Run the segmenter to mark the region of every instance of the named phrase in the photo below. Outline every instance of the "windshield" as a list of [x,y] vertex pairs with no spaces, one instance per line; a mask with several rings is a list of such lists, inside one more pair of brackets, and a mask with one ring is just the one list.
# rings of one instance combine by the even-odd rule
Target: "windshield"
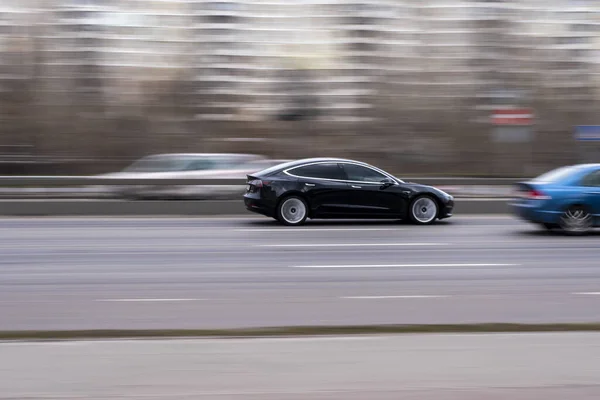
[[567,178],[582,167],[576,166],[570,166],[568,167],[562,167],[548,172],[539,176],[532,181],[534,182],[545,183],[556,182]]

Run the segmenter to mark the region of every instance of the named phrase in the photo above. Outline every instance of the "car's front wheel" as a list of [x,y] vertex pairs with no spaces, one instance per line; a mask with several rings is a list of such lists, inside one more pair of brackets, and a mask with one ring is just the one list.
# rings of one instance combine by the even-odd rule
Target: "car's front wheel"
[[561,230],[566,233],[572,235],[580,235],[588,233],[592,227],[593,221],[593,217],[584,206],[576,205],[568,208],[561,216],[559,223]]
[[285,225],[292,226],[302,225],[306,220],[308,216],[308,205],[303,199],[297,196],[290,196],[281,201],[277,209],[277,220]]
[[436,219],[438,215],[439,211],[438,205],[436,201],[429,196],[419,196],[412,202],[409,210],[409,214],[411,222],[421,225],[425,225],[433,223]]

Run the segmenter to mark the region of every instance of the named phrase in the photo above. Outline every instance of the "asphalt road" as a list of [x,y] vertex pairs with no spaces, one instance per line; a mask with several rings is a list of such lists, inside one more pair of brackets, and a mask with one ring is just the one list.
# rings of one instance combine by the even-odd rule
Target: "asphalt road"
[[0,330],[215,328],[303,325],[513,322],[600,322],[600,235],[576,238],[553,235],[509,217],[457,217],[434,226],[418,227],[392,222],[317,222],[301,228],[284,228],[265,218],[228,219],[112,218],[17,218],[0,220]]
[[120,399],[201,400],[458,400],[562,400],[566,399],[593,400],[600,398],[600,333],[559,333],[553,334],[423,335],[285,339],[123,341],[89,342],[0,343],[0,399],[74,399],[97,400]]

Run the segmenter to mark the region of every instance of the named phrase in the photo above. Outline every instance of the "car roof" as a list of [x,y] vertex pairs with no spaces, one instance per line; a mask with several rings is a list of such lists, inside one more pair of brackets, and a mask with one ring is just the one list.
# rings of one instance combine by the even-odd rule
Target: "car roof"
[[583,169],[591,169],[600,168],[600,163],[589,163],[587,164],[583,164],[573,165],[573,167],[577,167]]
[[583,172],[591,170],[600,168],[600,163],[588,163],[584,164],[578,164],[568,165],[561,168],[569,169],[573,171],[576,171]]
[[340,162],[353,163],[368,166],[370,166],[370,164],[358,161],[348,159],[338,158],[330,158],[322,157],[320,158],[308,158],[296,160],[272,166],[262,171],[257,172],[257,173],[253,175],[270,175],[274,173],[278,173],[284,170],[297,167],[306,164],[328,162]]
[[575,164],[567,165],[553,169],[544,173],[543,174],[531,179],[530,182],[540,184],[566,182],[571,181],[600,168],[600,163],[588,163],[586,164]]
[[348,159],[338,158],[330,158],[322,157],[318,158],[308,158],[291,161],[281,165],[289,168],[305,164],[315,163],[328,162],[344,162],[355,163],[359,164],[368,165],[367,163],[362,162]]

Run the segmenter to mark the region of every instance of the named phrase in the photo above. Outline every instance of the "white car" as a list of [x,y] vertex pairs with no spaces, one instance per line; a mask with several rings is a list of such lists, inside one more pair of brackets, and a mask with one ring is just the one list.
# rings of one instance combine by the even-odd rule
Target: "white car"
[[[138,160],[122,171],[98,176],[104,178],[138,179],[142,181],[146,179],[219,179],[245,179],[247,173],[251,173],[273,164],[262,156],[249,154],[221,153],[210,153],[184,154],[163,154],[148,156]],[[141,181],[139,185],[116,185],[102,188],[104,192],[114,196],[135,199],[205,198],[213,198],[238,192],[239,187],[228,185],[205,186],[177,185],[145,185]]]

